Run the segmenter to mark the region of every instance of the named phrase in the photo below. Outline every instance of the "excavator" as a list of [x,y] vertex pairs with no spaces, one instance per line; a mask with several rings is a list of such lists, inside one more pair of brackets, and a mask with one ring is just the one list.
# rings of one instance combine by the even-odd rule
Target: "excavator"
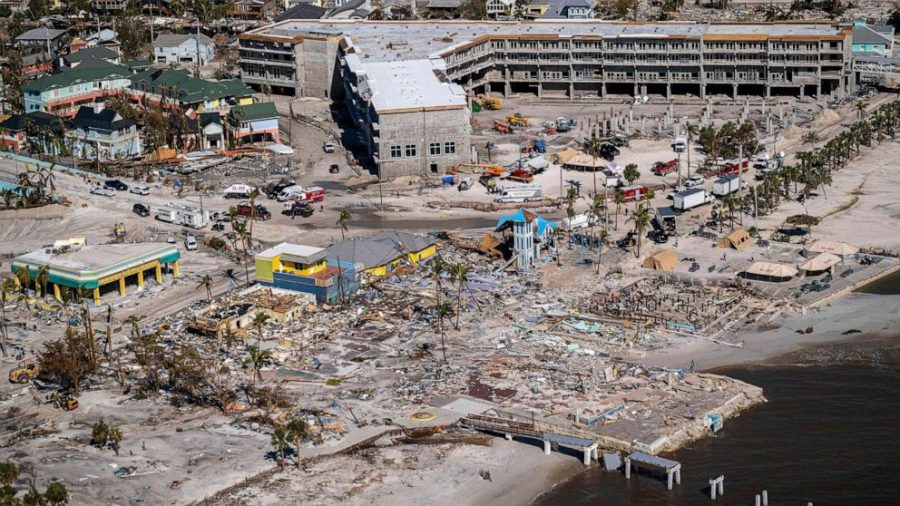
[[9,378],[10,383],[15,383],[24,384],[36,378],[39,372],[37,364],[29,360],[21,363],[20,366],[10,371]]

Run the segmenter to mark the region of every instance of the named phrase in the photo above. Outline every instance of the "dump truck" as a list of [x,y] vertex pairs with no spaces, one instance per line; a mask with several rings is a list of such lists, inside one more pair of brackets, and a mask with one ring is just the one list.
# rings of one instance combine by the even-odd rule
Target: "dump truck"
[[35,379],[38,375],[39,370],[37,364],[29,360],[21,363],[18,367],[10,371],[9,378],[10,383],[16,383],[23,384]]
[[694,188],[676,193],[673,197],[673,209],[683,212],[709,203],[713,200],[712,195],[707,194],[705,190],[700,188]]

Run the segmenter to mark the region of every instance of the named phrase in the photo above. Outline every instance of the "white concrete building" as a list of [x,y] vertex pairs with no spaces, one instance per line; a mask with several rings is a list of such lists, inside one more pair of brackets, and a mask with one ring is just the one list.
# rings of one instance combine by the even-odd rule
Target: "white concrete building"
[[175,64],[197,64],[198,58],[201,65],[208,63],[215,57],[215,45],[212,39],[202,34],[160,34],[153,43],[154,53],[154,61],[158,63]]

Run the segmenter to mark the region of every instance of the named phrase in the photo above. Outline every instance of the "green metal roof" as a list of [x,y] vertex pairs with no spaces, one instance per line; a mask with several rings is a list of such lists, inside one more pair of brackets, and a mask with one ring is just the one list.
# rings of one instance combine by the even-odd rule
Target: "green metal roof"
[[214,81],[192,78],[190,72],[184,69],[159,71],[152,69],[137,73],[132,76],[132,88],[139,89],[139,83],[144,83],[149,90],[155,93],[160,93],[165,86],[171,89],[166,94],[174,97],[183,103],[191,104],[232,97],[236,98],[245,97],[253,95],[254,91],[238,80],[232,80]]
[[278,114],[274,103],[268,102],[258,103],[234,107],[231,111],[232,116],[243,121],[253,121],[277,117]]
[[122,66],[111,64],[107,66],[96,68],[74,69],[70,71],[52,75],[37,79],[28,83],[24,86],[24,90],[28,92],[41,93],[53,89],[65,87],[84,82],[92,82],[114,77],[127,77],[132,75],[130,70]]

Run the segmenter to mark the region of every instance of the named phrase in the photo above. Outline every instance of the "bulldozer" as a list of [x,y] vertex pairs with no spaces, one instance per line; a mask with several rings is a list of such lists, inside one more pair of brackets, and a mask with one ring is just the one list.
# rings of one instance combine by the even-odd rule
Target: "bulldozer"
[[9,382],[14,383],[25,384],[37,377],[39,372],[37,364],[31,361],[25,361],[20,364],[20,366],[10,371],[9,376]]
[[482,106],[483,109],[488,110],[500,110],[502,107],[502,101],[498,98],[485,95],[478,95],[476,98],[477,103]]
[[57,408],[62,409],[65,411],[71,411],[78,408],[79,405],[78,400],[66,393],[62,393],[57,391],[47,396],[47,403],[52,403]]
[[124,239],[127,234],[127,231],[124,223],[116,223],[114,226],[114,233],[115,237],[119,239],[120,241]]

